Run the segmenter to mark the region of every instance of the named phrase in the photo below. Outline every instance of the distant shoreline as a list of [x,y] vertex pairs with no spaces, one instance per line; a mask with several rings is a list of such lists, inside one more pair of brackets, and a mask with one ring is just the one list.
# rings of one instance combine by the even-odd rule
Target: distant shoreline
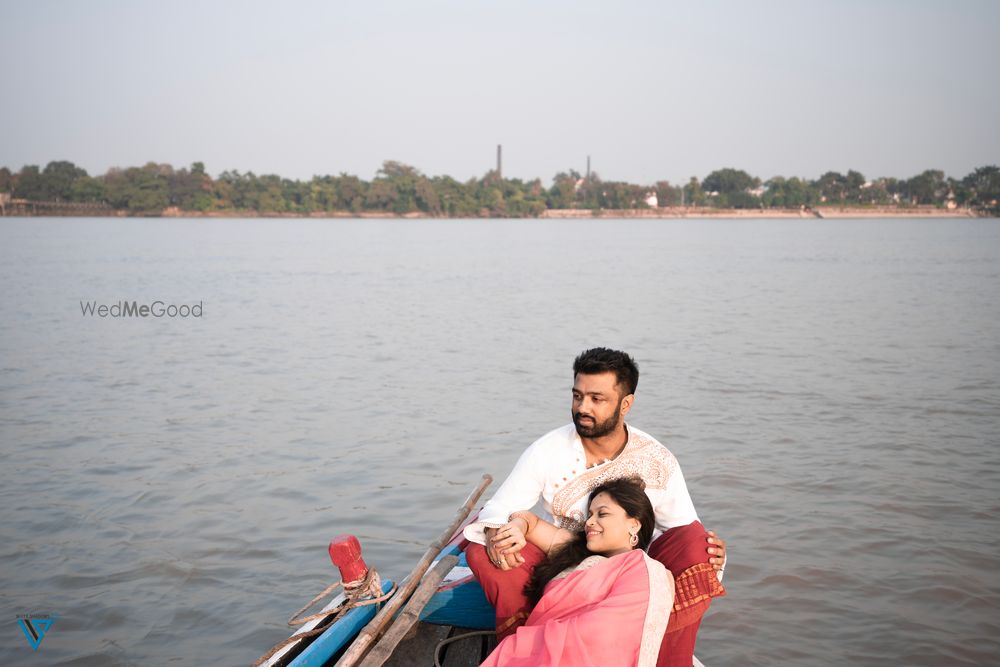
[[211,178],[200,161],[188,169],[150,162],[142,167],[113,168],[101,176],[92,176],[69,161],[52,161],[43,169],[27,164],[17,173],[0,166],[0,216],[273,217],[346,218],[423,218],[446,219],[491,218],[749,218],[768,217],[831,218],[1000,216],[1000,166],[982,166],[958,181],[939,170],[927,170],[909,179],[883,177],[867,181],[861,173],[851,170],[845,175],[830,170],[815,180],[776,176],[766,181],[732,167],[714,170],[701,181],[693,176],[685,185],[659,181],[653,185],[604,180],[588,171],[584,176],[572,170],[556,174],[549,188],[538,178],[528,180],[503,178],[499,167],[464,183],[449,176],[428,177],[413,166],[387,159],[370,181],[343,172],[339,176],[315,175],[308,181],[288,179],[276,174],[228,171]]
[[[812,209],[723,209],[707,207],[665,207],[653,209],[548,209],[536,217],[521,217],[508,219],[592,219],[596,218],[619,219],[752,219],[775,218],[816,219],[883,218],[962,218],[979,217],[973,209],[943,209],[931,206],[923,207],[843,207],[831,206]],[[308,214],[244,212],[192,212],[169,209],[163,212],[163,217],[222,218],[241,218],[245,217],[268,218],[363,219],[480,219],[459,217],[437,216],[421,212],[398,214],[383,212],[313,212]]]
[[[961,218],[980,217],[973,209],[959,208],[949,210],[933,206],[899,207],[860,207],[826,206],[809,209],[745,209],[702,207],[668,207],[637,209],[547,209],[538,216],[511,217],[506,219],[630,219],[731,218],[746,219],[779,218],[814,219],[883,218]],[[302,214],[290,213],[263,213],[255,211],[237,212],[221,211],[209,212],[183,211],[174,208],[163,211],[162,217],[223,218],[235,218],[252,217],[262,218],[371,219],[468,219],[493,218],[497,216],[466,217],[434,215],[422,212],[413,212],[402,214],[369,211],[361,212],[339,211]]]
[[959,218],[978,217],[973,209],[942,209],[935,207],[841,207],[833,206],[808,209],[722,209],[706,207],[669,207],[650,209],[602,210],[595,213],[589,210],[573,209],[555,209],[544,212],[540,218],[585,218],[589,217],[666,219],[683,218],[727,218],[734,219],[785,218],[808,219],[885,218]]
[[[862,207],[823,206],[810,209],[745,209],[701,207],[670,207],[639,209],[548,209],[536,217],[511,217],[506,219],[753,219],[777,218],[800,219],[928,218],[967,218],[986,217],[969,208],[944,209],[932,206],[902,207]],[[264,212],[253,210],[189,211],[171,207],[160,212],[130,215],[125,211],[104,208],[80,207],[64,204],[58,209],[41,209],[36,212],[20,211],[13,214],[8,209],[6,217],[123,217],[201,218],[231,219],[244,218],[376,219],[473,219],[492,218],[496,216],[467,217],[434,215],[422,212],[402,213],[363,211],[321,211],[308,213]]]

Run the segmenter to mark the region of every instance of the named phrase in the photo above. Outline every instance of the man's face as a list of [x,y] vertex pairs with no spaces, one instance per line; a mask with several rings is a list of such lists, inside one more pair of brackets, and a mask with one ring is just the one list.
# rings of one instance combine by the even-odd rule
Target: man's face
[[586,438],[599,438],[614,432],[619,427],[622,406],[615,374],[611,372],[592,375],[578,374],[575,378],[571,411],[574,424],[579,435]]

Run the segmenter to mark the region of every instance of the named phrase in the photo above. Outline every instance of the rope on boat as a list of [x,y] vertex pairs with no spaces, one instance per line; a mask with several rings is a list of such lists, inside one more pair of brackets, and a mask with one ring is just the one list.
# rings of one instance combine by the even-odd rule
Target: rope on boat
[[[331,620],[314,629],[293,635],[275,645],[250,666],[259,667],[266,662],[276,653],[290,644],[322,634],[348,611],[353,608],[382,603],[396,592],[397,587],[394,582],[390,589],[383,595],[381,580],[376,570],[371,568],[363,579],[345,584],[341,581],[334,582],[293,615],[287,622],[291,628],[318,619],[324,619],[329,616],[334,615]],[[300,618],[301,614],[324,598],[340,585],[344,586],[345,601],[335,609],[321,612]]]
[[496,635],[495,631],[485,630],[478,631],[474,631],[451,637],[443,640],[438,643],[435,649],[434,659],[435,667],[442,667],[440,657],[441,649],[448,644],[463,639],[475,636],[483,636]]

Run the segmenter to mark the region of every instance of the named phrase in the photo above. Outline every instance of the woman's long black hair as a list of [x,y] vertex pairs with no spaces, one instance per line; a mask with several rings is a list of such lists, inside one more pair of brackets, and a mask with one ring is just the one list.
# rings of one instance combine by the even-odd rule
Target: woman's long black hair
[[[645,484],[640,478],[621,478],[604,483],[592,490],[587,503],[588,508],[596,495],[605,492],[626,511],[627,516],[637,519],[640,523],[638,548],[644,549],[649,545],[654,528],[655,516],[651,503],[645,492]],[[577,565],[593,553],[587,549],[585,531],[580,531],[573,539],[557,549],[545,560],[536,566],[523,592],[533,605],[537,604],[544,592],[545,587],[553,578],[564,570]]]

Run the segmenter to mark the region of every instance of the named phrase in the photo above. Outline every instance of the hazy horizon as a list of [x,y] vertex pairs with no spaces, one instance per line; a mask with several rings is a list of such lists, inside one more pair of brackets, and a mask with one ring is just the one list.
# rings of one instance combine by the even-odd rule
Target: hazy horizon
[[680,182],[728,166],[766,179],[777,175],[815,179],[827,170],[904,178],[934,168],[958,179],[980,166],[1000,162],[1000,94],[992,84],[1000,49],[991,32],[1000,17],[1000,4],[978,0],[948,6],[926,1],[715,3],[693,6],[646,2],[609,6],[590,2],[506,3],[502,6],[451,2],[389,2],[344,6],[316,2],[175,4],[108,2],[1,3],[7,28],[0,52],[8,64],[6,104],[0,106],[0,165],[13,169],[65,158],[95,174],[151,161],[184,167],[201,160],[212,175],[234,169],[301,179],[344,172],[370,180],[385,159],[407,163],[432,176],[479,177],[495,166],[496,144],[503,144],[505,177],[550,181],[558,171],[585,170],[588,154],[594,170],[607,180]]

